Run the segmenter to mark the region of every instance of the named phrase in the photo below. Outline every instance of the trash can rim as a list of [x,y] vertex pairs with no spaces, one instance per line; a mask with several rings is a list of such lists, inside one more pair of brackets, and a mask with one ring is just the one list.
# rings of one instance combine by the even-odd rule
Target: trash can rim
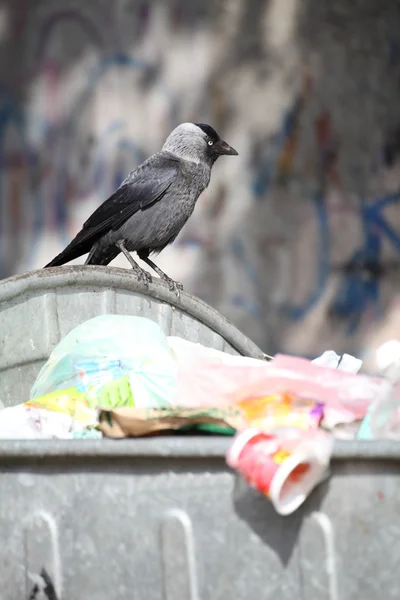
[[227,319],[217,311],[201,300],[183,291],[179,297],[161,280],[155,279],[147,288],[145,283],[136,279],[133,275],[131,270],[112,267],[74,265],[37,270],[11,277],[0,282],[0,303],[12,300],[23,293],[32,292],[38,289],[53,289],[70,286],[94,286],[107,287],[135,292],[167,303],[174,307],[178,308],[206,325],[221,336],[242,355],[263,360],[266,356],[263,351],[240,331]]
[[[233,438],[222,436],[209,437],[199,436],[170,437],[114,440],[110,439],[94,440],[0,440],[0,463],[7,464],[11,461],[23,459],[28,460],[73,458],[101,459],[108,458],[112,459],[121,458],[129,459],[152,458],[224,459]],[[336,440],[332,459],[336,461],[382,460],[393,461],[400,461],[400,443],[390,440],[368,441],[348,441]]]

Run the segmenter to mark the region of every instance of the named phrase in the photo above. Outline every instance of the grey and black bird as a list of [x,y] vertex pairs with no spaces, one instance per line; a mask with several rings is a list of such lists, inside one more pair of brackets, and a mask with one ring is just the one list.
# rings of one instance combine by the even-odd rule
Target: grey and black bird
[[122,252],[130,263],[138,279],[149,283],[153,278],[133,260],[130,252],[134,252],[166,282],[171,289],[181,289],[181,285],[173,281],[148,257],[152,254],[157,254],[173,242],[191,215],[198,199],[209,183],[213,165],[220,155],[237,155],[237,151],[223,141],[211,126],[204,124],[183,123],[172,131],[163,146],[161,151],[151,156],[128,175],[121,185],[104,203],[99,206],[84,224],[81,230],[66,248],[45,267],[60,266],[89,252],[85,264],[106,265]]

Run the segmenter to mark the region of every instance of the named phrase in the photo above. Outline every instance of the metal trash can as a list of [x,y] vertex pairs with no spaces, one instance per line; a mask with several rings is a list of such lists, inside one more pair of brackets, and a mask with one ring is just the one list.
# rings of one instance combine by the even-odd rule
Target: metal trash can
[[337,443],[332,463],[332,477],[318,488],[297,512],[287,517],[279,517],[267,500],[243,484],[225,465],[224,456],[230,440],[218,438],[165,437],[139,440],[88,440],[25,442],[0,442],[0,600],[28,600],[35,582],[44,571],[57,592],[57,600],[126,600],[208,600],[355,600],[398,599],[400,592],[398,569],[400,553],[399,516],[400,478],[399,473],[400,443]]
[[5,406],[21,402],[28,398],[30,389],[41,367],[59,341],[72,329],[84,321],[100,314],[125,314],[143,316],[155,320],[167,335],[174,335],[227,352],[263,359],[264,353],[219,313],[195,297],[183,292],[179,298],[165,284],[156,280],[147,289],[143,283],[137,281],[130,270],[93,266],[75,266],[35,271],[0,282],[0,399]]
[[[225,454],[231,440],[217,437],[170,437],[136,440],[0,441],[0,600],[31,600],[39,587],[47,587],[47,600],[211,600],[354,600],[399,599],[400,581],[397,573],[400,556],[399,516],[400,478],[400,443],[337,443],[332,462],[332,477],[318,488],[298,511],[286,518],[277,515],[268,501],[243,483],[226,467]],[[11,405],[25,400],[36,372],[58,340],[74,326],[98,313],[142,314],[158,321],[166,331],[228,351],[262,358],[262,352],[212,309],[186,294],[179,300],[162,285],[155,283],[147,292],[126,271],[78,267],[32,273],[0,283],[0,395]]]

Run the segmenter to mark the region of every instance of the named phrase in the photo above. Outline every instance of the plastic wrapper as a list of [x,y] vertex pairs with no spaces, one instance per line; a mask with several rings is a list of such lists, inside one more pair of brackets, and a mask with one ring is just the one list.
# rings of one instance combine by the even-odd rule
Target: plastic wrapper
[[[268,362],[245,357],[232,355],[183,340],[179,338],[170,337],[168,340],[176,358],[178,369],[177,383],[174,398],[174,404],[178,406],[197,407],[217,406],[222,408],[236,403],[248,397],[247,390],[255,390],[265,379]],[[262,388],[259,395],[263,395]]]
[[174,398],[174,404],[178,406],[195,407],[217,406],[222,407],[231,405],[246,397],[245,386],[256,386],[265,377],[264,370],[268,363],[264,361],[233,355],[184,340],[177,337],[169,337],[168,341],[176,359],[178,367],[177,383]]
[[356,374],[362,366],[362,360],[356,358],[348,354],[344,354],[341,356],[337,355],[334,351],[330,350],[329,351],[325,351],[322,355],[311,361],[313,365],[314,364],[320,366],[327,367],[338,370]]
[[301,398],[305,398],[324,403],[324,414],[322,425],[330,429],[341,423],[351,423],[364,417],[371,403],[376,396],[382,383],[379,378],[351,373],[317,365],[305,359],[281,355],[277,355],[269,365],[265,380],[262,384],[262,389],[266,389],[269,393],[284,392],[290,392]]
[[69,439],[88,436],[97,438],[101,437],[101,433],[97,431],[88,431],[85,424],[76,420],[68,414],[46,410],[30,406],[26,404],[21,404],[16,406],[6,408],[0,411],[0,439]]
[[357,438],[361,440],[368,440],[389,439],[400,440],[400,401],[391,397],[389,391],[387,399],[379,398],[371,407],[361,425],[358,432]]
[[319,427],[323,414],[323,403],[305,398],[300,398],[295,394],[280,392],[268,395],[263,395],[270,365],[268,362],[229,354],[175,337],[169,337],[168,341],[175,355],[178,365],[178,377],[175,399],[176,405],[195,408],[199,406],[206,407],[217,406],[221,408],[233,406],[239,409],[242,416],[244,427],[256,427],[266,431],[272,431],[278,427],[285,426],[298,427],[304,429],[313,429]]
[[[193,344],[173,341],[169,338],[177,358],[178,374],[175,396],[175,404],[183,406],[216,406],[223,407],[273,395],[287,393],[305,401],[310,401],[317,405],[324,405],[323,425],[330,429],[341,423],[351,423],[364,417],[369,405],[377,393],[380,384],[379,379],[356,374],[362,362],[346,354],[341,358],[332,351],[325,353],[314,362],[300,358],[278,355],[270,362],[229,355]],[[280,410],[286,409],[284,402]]]
[[68,388],[56,391],[34,399],[24,404],[28,407],[37,408],[64,414],[69,416],[75,420],[90,425],[97,424],[97,411],[91,407],[87,399],[87,395],[82,392],[78,392],[75,388]]
[[277,430],[273,435],[251,428],[236,435],[227,456],[227,462],[230,467],[238,471],[247,482],[270,500],[278,514],[287,515],[292,513],[300,507],[316,485],[326,477],[333,446],[333,439],[331,435],[320,430],[304,432],[292,429],[285,429]]
[[267,398],[253,398],[237,404],[224,407],[174,407],[159,409],[116,408],[107,410],[103,409],[100,415],[100,428],[108,437],[119,437],[147,435],[164,430],[170,430],[194,427],[218,433],[232,433],[256,427],[265,432],[273,432],[282,428],[293,427],[306,430],[317,429],[323,415],[323,405],[308,401],[304,401],[288,394],[278,394]]
[[249,397],[237,404],[241,411],[248,427],[258,428],[263,431],[273,431],[277,428],[282,427],[295,427],[306,430],[318,428],[323,417],[324,406],[323,403],[315,402],[307,399],[299,398],[295,395],[288,393],[279,393],[268,396],[260,397]]
[[[114,315],[102,315],[89,320],[72,330],[57,346],[40,372],[32,388],[30,396],[31,402],[38,398],[44,406],[44,397],[53,392],[66,392],[74,397],[82,394],[90,407],[96,407],[101,400],[110,399],[109,394],[99,398],[99,393],[106,385],[117,381],[130,392],[129,396],[125,395],[123,402],[135,407],[167,406],[172,402],[176,383],[177,366],[166,338],[158,325],[149,319],[138,317]],[[118,390],[114,389],[113,400],[118,401]],[[130,378],[128,387],[124,377]]]

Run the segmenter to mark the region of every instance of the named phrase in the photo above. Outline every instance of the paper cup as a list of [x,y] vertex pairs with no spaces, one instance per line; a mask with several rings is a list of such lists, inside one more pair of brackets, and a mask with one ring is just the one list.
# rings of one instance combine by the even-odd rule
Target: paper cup
[[227,457],[227,464],[236,470],[244,477],[247,482],[269,498],[277,512],[282,515],[288,515],[295,511],[305,500],[314,487],[323,479],[327,466],[327,462],[321,458],[321,454],[312,441],[302,441],[293,449],[288,449],[288,443],[278,437],[261,432],[255,429],[248,429],[237,435]]

